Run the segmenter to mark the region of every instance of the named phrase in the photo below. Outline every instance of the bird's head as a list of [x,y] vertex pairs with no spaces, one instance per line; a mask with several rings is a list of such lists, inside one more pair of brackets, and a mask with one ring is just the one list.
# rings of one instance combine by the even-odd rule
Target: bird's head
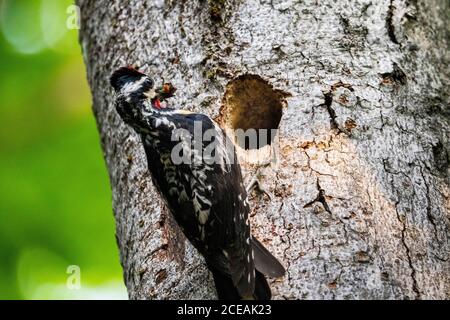
[[132,116],[138,111],[146,110],[151,112],[154,109],[162,109],[161,102],[173,96],[176,90],[170,83],[165,83],[160,87],[155,88],[153,80],[143,73],[133,67],[121,67],[114,72],[109,80],[118,95],[117,110],[122,117],[128,117]]

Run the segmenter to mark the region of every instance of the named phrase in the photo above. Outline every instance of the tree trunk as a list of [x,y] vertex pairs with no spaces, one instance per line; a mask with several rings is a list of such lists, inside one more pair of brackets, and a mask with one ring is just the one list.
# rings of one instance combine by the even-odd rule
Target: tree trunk
[[[357,0],[295,1],[289,0],[129,1],[101,1],[77,0],[81,10],[81,41],[93,96],[94,109],[112,187],[117,239],[127,288],[131,299],[207,299],[216,297],[213,281],[202,258],[185,238],[164,206],[150,179],[144,153],[138,136],[122,122],[113,107],[114,94],[108,82],[111,72],[119,66],[136,64],[158,82],[169,79],[179,90],[171,102],[174,106],[208,114],[226,128],[279,128],[270,148],[277,153],[276,162],[261,164],[242,163],[247,183],[256,173],[265,188],[273,195],[272,199],[255,191],[249,199],[252,210],[252,231],[287,267],[287,276],[270,281],[274,297],[283,299],[450,299],[450,181],[449,30],[447,21],[450,11],[448,0]],[[243,156],[262,151],[240,151]]]

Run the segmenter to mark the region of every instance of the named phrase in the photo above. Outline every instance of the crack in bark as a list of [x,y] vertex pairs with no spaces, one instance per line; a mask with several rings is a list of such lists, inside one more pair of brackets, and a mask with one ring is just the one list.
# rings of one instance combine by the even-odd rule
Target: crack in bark
[[337,117],[335,110],[332,108],[333,98],[333,92],[337,89],[342,87],[354,92],[353,88],[350,84],[344,83],[340,81],[331,86],[330,91],[328,92],[323,93],[324,97],[324,103],[319,106],[325,106],[330,118],[330,123],[331,129],[337,130],[338,134],[344,132],[339,126],[339,125],[336,119]]
[[330,122],[331,128],[337,130],[339,134],[340,133],[343,131],[340,129],[336,120],[337,117],[335,111],[331,106],[332,106],[333,99],[333,95],[331,91],[323,94],[325,99],[323,106],[325,106],[330,118]]
[[419,167],[420,169],[421,176],[424,183],[426,189],[425,196],[427,200],[426,213],[427,217],[429,221],[433,227],[436,240],[439,242],[438,231],[434,216],[432,215],[432,211],[430,195],[430,189],[425,177],[422,167]]
[[317,197],[312,201],[304,205],[303,208],[307,208],[312,206],[313,204],[317,202],[321,203],[327,213],[328,213],[332,216],[333,215],[331,210],[326,200],[325,194],[325,190],[321,188],[318,177],[317,179],[316,184],[317,185],[318,193]]
[[[311,163],[311,159],[309,155],[306,150],[302,151],[304,152],[307,158],[307,166],[310,170],[318,175],[325,176],[327,176],[335,178],[337,177],[333,175],[332,174],[322,173],[321,172],[316,170],[317,169],[312,168]],[[323,150],[323,152],[328,152],[324,150]],[[315,142],[312,143],[315,144]]]
[[399,44],[398,40],[395,34],[395,28],[393,20],[394,14],[396,8],[394,5],[394,0],[390,0],[390,5],[389,3],[386,19],[386,26],[388,35],[391,41],[396,44]]
[[[285,235],[287,239],[287,242],[286,247],[283,251],[283,257],[286,259],[284,260],[287,264],[286,271],[286,275],[289,282],[292,280],[290,272],[291,260],[290,258],[286,258],[287,256],[287,251],[291,249],[291,242],[290,233],[292,228],[289,228],[289,227],[286,223],[285,217],[281,214],[281,212],[284,207],[284,202],[281,202],[281,204],[278,210],[279,217],[282,219],[283,223],[283,227],[286,231]],[[280,240],[284,243],[286,243],[286,241],[281,236]],[[272,219],[272,223],[274,224],[274,222]],[[300,258],[299,256],[297,259]]]
[[[411,251],[406,241],[406,234],[407,230],[406,225],[406,217],[401,215],[398,209],[398,205],[400,204],[400,200],[398,198],[394,204],[397,219],[402,226],[401,235],[401,240],[402,246],[405,248],[405,252],[408,264],[411,271],[410,275],[413,283],[412,285],[412,289],[415,295],[416,299],[420,299],[421,295],[416,277],[416,270],[413,264],[413,260],[411,255]],[[387,159],[382,159],[382,165],[384,170],[387,174],[394,175],[401,173],[392,172],[387,168],[388,164]],[[396,190],[393,179],[390,179],[390,182],[392,190]]]
[[402,219],[399,213],[398,208],[399,201],[396,201],[395,205],[395,209],[398,221],[402,224],[401,239],[402,244],[405,249],[406,256],[407,258],[408,264],[411,270],[411,272],[410,276],[411,276],[413,282],[412,289],[415,293],[416,299],[420,299],[421,295],[420,291],[418,287],[418,283],[416,277],[416,270],[413,264],[411,253],[410,249],[406,242],[406,230],[407,232],[406,225],[404,219]]
[[[392,85],[393,84],[406,85],[407,81],[407,77],[405,73],[395,61],[392,66],[393,68],[392,72],[382,73],[381,75],[383,79],[382,84],[388,84]],[[399,129],[407,132],[409,132],[403,129],[404,128],[399,127]]]

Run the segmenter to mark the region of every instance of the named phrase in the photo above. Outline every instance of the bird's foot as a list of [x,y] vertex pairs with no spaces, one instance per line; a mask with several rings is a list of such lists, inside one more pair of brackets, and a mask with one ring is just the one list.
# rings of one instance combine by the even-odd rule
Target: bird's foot
[[253,177],[251,181],[248,185],[246,189],[247,194],[250,194],[253,189],[255,189],[261,193],[266,194],[271,202],[273,199],[273,198],[272,194],[263,187],[262,184],[256,176],[254,177]]

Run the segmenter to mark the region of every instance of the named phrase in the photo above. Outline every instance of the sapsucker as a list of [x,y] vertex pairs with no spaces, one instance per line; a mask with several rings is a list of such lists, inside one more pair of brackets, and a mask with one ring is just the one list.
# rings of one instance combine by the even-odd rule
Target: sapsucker
[[[224,131],[211,119],[207,115],[171,108],[162,108],[159,102],[172,96],[175,90],[169,83],[155,89],[154,83],[148,76],[131,67],[124,67],[115,71],[109,80],[117,93],[116,110],[126,124],[130,125],[141,137],[148,162],[148,167],[155,185],[178,224],[187,238],[204,257],[207,265],[213,275],[219,299],[271,299],[270,288],[264,276],[279,277],[285,275],[285,269],[280,263],[250,232],[249,214],[250,210],[240,168],[233,148],[231,152],[226,146],[232,145]],[[197,124],[204,132],[209,130],[214,133],[209,141],[196,141],[194,132]],[[176,148],[181,146],[182,161],[174,158]],[[203,157],[210,145],[214,146],[209,158]],[[173,139],[176,131],[184,133],[180,139]]]

